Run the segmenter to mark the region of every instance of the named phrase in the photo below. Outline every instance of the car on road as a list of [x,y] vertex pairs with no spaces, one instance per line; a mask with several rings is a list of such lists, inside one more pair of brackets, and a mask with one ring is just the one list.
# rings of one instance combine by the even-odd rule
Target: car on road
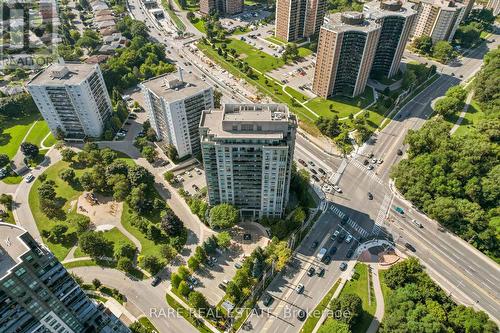
[[325,268],[321,267],[318,269],[318,271],[317,275],[320,277],[323,277],[325,273]]
[[319,182],[320,180],[317,176],[313,174],[311,177],[314,181]]
[[312,161],[308,161],[308,163],[309,165],[314,167],[315,165],[316,164]]
[[414,246],[408,243],[405,243],[405,247],[411,251],[414,252],[416,252],[416,250]]
[[297,315],[297,317],[300,321],[304,321],[307,316],[307,315],[306,311],[301,309],[301,311],[300,309]]
[[318,173],[316,170],[311,168],[310,170],[312,174],[313,173],[315,175],[319,174]]
[[263,305],[267,307],[269,307],[273,301],[274,299],[269,293],[265,293],[265,295],[263,297]]
[[382,164],[383,163],[383,159],[378,159],[377,162],[378,164]]
[[372,166],[371,164],[367,166],[368,171],[369,170],[372,170],[374,168],[373,165]]
[[318,248],[316,247],[320,244],[319,243],[318,241],[314,241],[311,245],[311,249],[313,249]]
[[226,285],[223,281],[221,284],[220,282],[218,286],[221,290],[226,291],[227,287],[227,283]]
[[330,250],[329,253],[330,255],[334,255],[337,251],[337,249],[334,245]]
[[32,175],[34,174],[29,173],[31,174],[28,174],[25,178],[25,182],[28,183],[29,183],[35,179],[36,178]]
[[304,290],[304,285],[301,283],[300,283],[296,286],[295,291],[299,294],[301,294]]
[[403,156],[403,151],[400,149],[397,150],[397,155],[401,156],[402,154]]
[[298,159],[298,161],[301,165],[306,166],[307,166],[307,164],[304,160],[300,159]]
[[346,253],[346,257],[345,255],[346,258],[351,258],[354,253],[354,250],[353,249],[349,249]]
[[317,255],[317,259],[321,261],[327,252],[327,249],[323,247],[324,248],[321,248]]
[[322,188],[323,192],[327,193],[331,193],[332,191],[332,187],[329,185],[328,184],[324,184]]
[[394,209],[396,212],[402,215],[404,215],[404,210],[400,207],[396,206]]
[[368,192],[368,198],[369,200],[373,200],[373,196],[371,192]]
[[341,271],[345,271],[347,268],[347,264],[348,263],[342,262],[339,267]]
[[326,175],[326,173],[322,168],[318,168],[318,172],[324,175]]
[[315,269],[314,267],[310,267],[307,272],[307,274],[310,278],[311,277],[315,274]]
[[153,287],[158,285],[161,281],[161,278],[159,277],[154,277],[152,281],[151,282],[151,286],[153,286]]
[[234,264],[234,267],[237,269],[241,269],[242,267],[241,263],[238,262]]
[[373,164],[376,164],[377,163],[377,159],[375,158],[373,158],[372,161]]
[[419,228],[423,228],[423,226],[420,222],[415,219],[412,219],[412,223],[413,223]]
[[339,236],[340,232],[339,230],[335,230],[331,237],[331,240],[334,241],[335,241],[338,236]]
[[341,193],[342,193],[342,190],[339,186],[335,185],[334,184],[333,188],[336,192]]
[[330,255],[326,255],[323,259],[323,263],[327,265],[330,264],[330,263],[332,259]]
[[368,158],[367,160],[366,158],[363,162],[363,163],[365,166],[369,164]]
[[352,241],[353,237],[351,234],[348,234],[345,240],[346,243],[348,244]]

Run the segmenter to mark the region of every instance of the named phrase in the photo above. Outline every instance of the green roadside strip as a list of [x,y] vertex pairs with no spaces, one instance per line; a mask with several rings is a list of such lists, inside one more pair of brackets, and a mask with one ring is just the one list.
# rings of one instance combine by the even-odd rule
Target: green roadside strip
[[311,333],[321,318],[322,313],[328,308],[330,301],[338,287],[340,283],[340,279],[338,279],[333,286],[323,298],[313,311],[313,315],[308,316],[307,320],[301,328],[300,333]]
[[167,293],[166,296],[166,300],[169,306],[173,308],[176,312],[182,316],[194,327],[200,332],[203,333],[212,333],[212,331],[200,320],[193,315],[189,310],[184,307],[179,303],[171,296]]
[[142,317],[138,319],[138,322],[149,332],[160,332],[156,328],[147,317]]
[[172,22],[176,25],[177,29],[183,32],[186,30],[186,26],[184,24],[177,15],[170,7],[169,4],[166,0],[162,0],[161,3],[165,10],[168,14]]

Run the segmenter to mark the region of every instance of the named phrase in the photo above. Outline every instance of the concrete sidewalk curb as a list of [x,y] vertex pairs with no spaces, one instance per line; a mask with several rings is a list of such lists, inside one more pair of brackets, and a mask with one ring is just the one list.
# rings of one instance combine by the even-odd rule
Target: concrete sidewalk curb
[[[337,298],[348,280],[341,277],[341,281],[339,285],[332,296],[328,303],[329,304],[333,299]],[[326,319],[328,311],[323,311],[323,312],[319,320],[313,330],[312,333],[317,333],[317,332],[320,328]]]
[[372,263],[368,266],[371,267],[372,273],[372,280],[374,288],[375,295],[376,301],[376,311],[373,318],[371,323],[366,332],[367,333],[377,333],[379,327],[382,321],[384,314],[385,310],[385,306],[384,299],[380,283],[379,277],[379,273],[378,264]]

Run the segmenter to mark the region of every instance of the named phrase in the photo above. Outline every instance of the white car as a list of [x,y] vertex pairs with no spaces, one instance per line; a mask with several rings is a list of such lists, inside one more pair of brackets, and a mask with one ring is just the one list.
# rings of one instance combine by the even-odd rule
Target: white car
[[376,164],[377,163],[377,159],[373,158],[372,161],[373,164]]
[[333,188],[336,192],[341,193],[342,193],[342,189],[338,186],[337,185],[333,186]]
[[349,234],[346,238],[345,241],[346,243],[350,243],[352,241],[353,237],[353,236]]
[[32,175],[34,174],[29,173],[31,174],[28,174],[25,178],[25,182],[28,183],[29,183],[35,179],[36,178]]
[[295,289],[298,294],[302,293],[304,289],[304,285],[301,283],[299,283],[296,287]]
[[332,189],[332,187],[330,185],[326,184],[324,186],[323,184],[322,190],[326,193],[331,193]]
[[368,165],[367,168],[368,170],[372,170],[374,168],[373,165]]

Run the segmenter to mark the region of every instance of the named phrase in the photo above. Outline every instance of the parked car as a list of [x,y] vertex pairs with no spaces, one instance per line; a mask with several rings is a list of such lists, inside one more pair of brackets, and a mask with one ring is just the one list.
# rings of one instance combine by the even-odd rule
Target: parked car
[[307,275],[311,277],[315,274],[315,269],[314,267],[310,267],[307,272]]
[[235,263],[234,267],[237,269],[241,269],[242,267],[241,263],[237,262],[238,263]]
[[349,234],[346,238],[345,241],[347,244],[351,242],[353,238],[353,236]]
[[330,264],[331,260],[332,259],[330,255],[326,255],[323,259],[323,263],[327,265]]
[[329,252],[330,255],[334,255],[336,253],[337,249],[336,247],[332,247]]
[[345,271],[347,268],[347,264],[348,263],[342,262],[339,267],[341,271]]
[[321,174],[326,175],[326,173],[322,168],[318,168],[318,170]]
[[227,287],[227,284],[226,284],[222,282],[223,283],[219,283],[218,287],[224,291],[226,291]]
[[372,166],[371,164],[367,166],[368,171],[369,170],[372,170],[374,168],[373,165]]
[[343,233],[340,233],[339,237],[338,235],[338,242],[341,243],[345,240],[346,236],[347,235]]
[[339,236],[340,232],[339,230],[335,230],[331,237],[331,240],[334,241],[335,241],[338,236]]
[[320,180],[316,175],[312,175],[311,177],[314,181],[319,182]]
[[304,290],[304,285],[301,283],[299,283],[296,287],[295,289],[298,294],[301,294]]
[[151,286],[156,286],[161,282],[161,278],[159,277],[154,277],[152,281],[151,282]]
[[342,190],[339,186],[335,185],[334,184],[333,188],[336,192],[341,193],[342,193]]
[[311,250],[312,249],[318,248],[316,247],[320,244],[319,243],[318,241],[314,241],[311,246]]
[[351,258],[354,253],[354,250],[353,249],[349,249],[346,254],[346,258]]
[[369,164],[369,162],[366,158],[363,162],[363,163],[365,166]]
[[324,276],[325,272],[325,268],[321,267],[318,271],[317,275],[320,277]]

